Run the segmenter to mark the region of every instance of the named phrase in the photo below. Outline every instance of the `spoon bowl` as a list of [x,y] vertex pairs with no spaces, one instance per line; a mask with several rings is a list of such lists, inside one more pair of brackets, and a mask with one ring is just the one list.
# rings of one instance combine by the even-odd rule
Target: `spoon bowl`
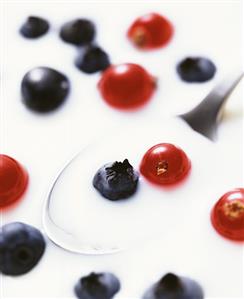
[[[222,84],[213,90],[195,109],[179,117],[164,119],[163,121],[147,120],[134,122],[134,126],[124,126],[121,130],[115,129],[113,133],[101,137],[101,139],[84,149],[69,162],[59,174],[52,186],[45,204],[43,216],[43,224],[48,237],[60,247],[73,252],[85,254],[103,254],[114,253],[145,241],[153,237],[167,238],[171,232],[184,222],[185,217],[194,217],[197,210],[199,218],[204,210],[200,212],[199,190],[204,190],[204,196],[210,199],[215,197],[209,189],[209,180],[216,178],[215,184],[223,186],[225,179],[225,166],[222,158],[211,141],[216,130],[220,113],[230,93],[241,79],[242,75],[237,77],[226,85]],[[131,165],[138,171],[142,157],[148,149],[159,143],[171,143],[183,149],[191,161],[192,169],[188,178],[179,185],[172,187],[157,187],[148,182],[141,176],[139,180],[139,186],[137,192],[128,199],[112,202],[103,197],[93,186],[92,182],[95,174],[100,167],[108,163],[128,159]],[[177,238],[171,234],[169,238]],[[206,204],[206,198],[201,202]],[[194,129],[189,130],[189,125]]]
[[[170,118],[160,122],[154,121],[149,126],[139,120],[132,128],[128,126],[120,131],[116,131],[108,136],[101,139],[84,149],[69,162],[59,174],[52,187],[45,205],[43,217],[44,227],[48,237],[61,247],[73,252],[85,254],[101,254],[114,253],[125,249],[151,238],[153,236],[168,234],[168,228],[174,226],[174,218],[181,219],[183,212],[187,213],[187,206],[185,198],[190,201],[198,196],[192,195],[193,191],[202,187],[202,182],[207,182],[206,165],[198,157],[199,151],[204,151],[210,163],[215,158],[211,156],[214,147],[212,143],[200,135],[188,129],[187,125],[179,118]],[[172,143],[182,148],[191,160],[193,168],[186,180],[174,186],[159,187],[152,184],[140,175],[137,192],[129,198],[114,202],[103,197],[93,186],[92,181],[97,170],[103,165],[109,162],[122,161],[127,158],[132,166],[138,171],[143,156],[150,147],[161,142]],[[197,177],[194,172],[200,172]],[[175,216],[171,218],[172,213]]]

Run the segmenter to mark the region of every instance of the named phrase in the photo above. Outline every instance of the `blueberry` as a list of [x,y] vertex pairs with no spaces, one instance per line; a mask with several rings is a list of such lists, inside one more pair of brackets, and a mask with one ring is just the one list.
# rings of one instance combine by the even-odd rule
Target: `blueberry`
[[156,283],[150,288],[146,292],[143,297],[143,299],[203,299],[204,297],[203,291],[200,285],[192,279],[185,277],[178,276],[172,273],[169,273],[164,276]]
[[93,186],[106,198],[113,201],[130,197],[132,195],[136,192],[139,176],[137,172],[132,167],[127,159],[122,162],[118,162],[110,163],[106,164],[99,169],[95,175],[93,179]]
[[107,272],[103,273],[92,273],[89,275],[80,279],[75,286],[74,291],[78,298],[83,299],[109,299],[113,297],[120,289],[120,283],[117,277],[111,273],[105,273]]
[[28,272],[37,265],[43,254],[45,250],[45,241],[40,231],[32,226],[19,222],[15,222],[8,224],[4,225],[0,230],[0,270],[3,274],[15,276],[27,273]]
[[76,64],[77,68],[84,72],[89,74],[104,70],[108,67],[110,66],[110,61],[108,56],[100,47],[94,46],[89,46],[85,49],[80,51],[79,55],[75,61],[75,66]]
[[45,19],[35,16],[29,16],[26,20],[24,24],[21,26],[20,31],[20,32],[24,37],[29,38],[36,38],[40,37],[46,33],[49,29],[49,24]]
[[95,28],[94,24],[90,21],[86,19],[76,19],[66,23],[61,27],[60,34],[61,39],[65,42],[70,43],[76,45],[83,45],[88,44],[92,42],[95,36]]
[[70,89],[70,85],[69,81],[67,77],[61,73],[53,69],[46,67],[36,67],[27,72],[22,80],[21,87],[22,96],[24,104],[29,108],[37,112],[48,112],[56,109],[63,103],[66,98],[68,94]]
[[177,71],[182,80],[188,82],[204,82],[209,80],[213,78],[215,74],[216,70],[216,67],[213,62],[206,58],[202,57],[188,57],[181,61],[177,66]]

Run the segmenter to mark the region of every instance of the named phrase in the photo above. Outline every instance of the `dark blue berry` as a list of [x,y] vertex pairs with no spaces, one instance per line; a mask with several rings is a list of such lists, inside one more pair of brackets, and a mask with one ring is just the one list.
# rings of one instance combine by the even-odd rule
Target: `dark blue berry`
[[68,43],[81,46],[81,45],[85,45],[91,43],[94,39],[96,33],[94,24],[90,21],[86,19],[75,19],[64,24],[61,28],[60,32],[60,36],[62,40]]
[[130,197],[132,195],[136,192],[139,176],[137,172],[133,168],[126,158],[123,162],[119,162],[109,163],[103,166],[98,170],[93,179],[93,186],[106,198],[110,200],[114,201]]
[[182,80],[188,82],[204,82],[209,80],[213,78],[215,74],[216,70],[216,67],[212,61],[203,57],[188,57],[181,61],[177,66],[177,71]]
[[83,299],[111,299],[120,289],[120,283],[117,277],[110,273],[105,273],[92,273],[89,275],[80,279],[75,286],[74,291],[78,298]]
[[40,231],[32,226],[23,223],[17,222],[4,225],[0,230],[0,270],[3,274],[10,275],[14,276],[24,274],[28,272],[34,267],[35,267],[41,258],[45,250],[45,241]]
[[26,106],[32,110],[39,112],[48,112],[57,109],[63,103],[66,98],[68,94],[70,89],[70,85],[69,81],[67,77],[61,73],[53,69],[46,67],[38,67],[32,69],[26,73],[22,81],[21,85],[21,89],[23,101]]
[[143,297],[143,299],[203,299],[204,297],[203,291],[200,285],[192,279],[185,277],[178,276],[171,273],[169,273],[164,276],[156,283],[150,288],[146,292]]
[[108,67],[110,66],[110,61],[108,56],[100,47],[94,46],[89,46],[84,49],[80,51],[78,56],[75,61],[75,66],[76,64],[77,68],[84,72],[89,74],[104,70]]
[[25,23],[21,26],[20,31],[20,32],[24,37],[29,38],[36,38],[40,37],[46,33],[49,29],[49,23],[44,19],[39,17],[33,16],[31,16],[26,19]]

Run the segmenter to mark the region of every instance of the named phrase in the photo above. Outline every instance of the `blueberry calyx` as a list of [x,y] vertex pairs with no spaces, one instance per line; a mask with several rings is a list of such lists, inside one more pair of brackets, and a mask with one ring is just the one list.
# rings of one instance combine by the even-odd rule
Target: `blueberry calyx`
[[112,166],[104,168],[106,169],[107,175],[106,175],[109,182],[111,182],[117,179],[119,177],[117,176],[127,175],[130,177],[134,176],[133,175],[133,168],[131,164],[129,163],[128,159],[126,159],[122,162],[117,162],[117,161],[112,164]]
[[173,292],[175,293],[180,292],[184,289],[183,288],[181,281],[179,277],[172,273],[169,273],[167,274],[161,278],[161,279],[158,283],[155,289],[155,295],[160,298],[161,294],[163,294],[168,291],[169,292]]
[[106,294],[107,292],[106,287],[100,283],[100,276],[101,278],[102,274],[97,274],[93,272],[90,275],[82,278],[81,279],[80,281],[83,288],[87,290],[85,291],[91,294],[94,293],[94,290],[99,290],[100,294]]
[[26,264],[31,264],[34,258],[33,253],[28,247],[24,246],[19,246],[13,253],[13,258],[19,263]]

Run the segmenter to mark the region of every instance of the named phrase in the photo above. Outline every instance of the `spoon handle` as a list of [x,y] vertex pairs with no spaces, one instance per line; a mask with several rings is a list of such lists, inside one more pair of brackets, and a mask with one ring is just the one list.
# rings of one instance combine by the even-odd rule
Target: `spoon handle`
[[182,118],[196,131],[202,134],[212,140],[215,140],[217,127],[222,115],[223,109],[227,99],[240,81],[244,75],[243,72],[239,72],[239,73],[228,78],[224,80],[219,84],[205,97],[201,103],[192,110],[180,116]]

